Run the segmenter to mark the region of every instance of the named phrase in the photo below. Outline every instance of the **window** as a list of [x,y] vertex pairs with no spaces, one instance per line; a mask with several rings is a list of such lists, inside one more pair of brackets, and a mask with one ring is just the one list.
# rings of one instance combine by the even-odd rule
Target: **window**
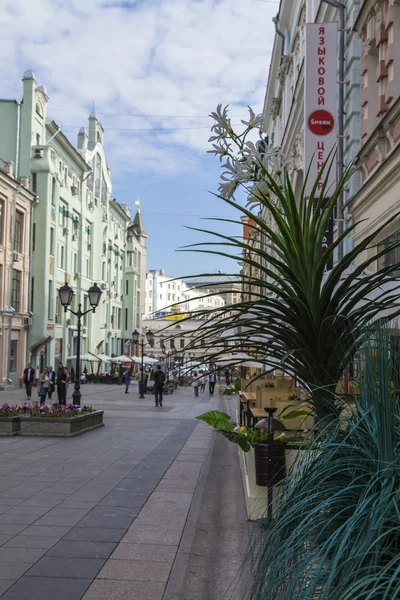
[[0,245],[4,245],[4,217],[5,213],[4,212],[5,208],[5,204],[3,200],[0,200]]
[[35,194],[37,191],[37,175],[38,174],[34,173],[32,175],[32,190]]
[[122,311],[119,307],[118,309],[118,329],[121,329],[121,323]]
[[[394,265],[400,261],[400,248],[398,247],[390,249],[390,245],[400,242],[400,232],[394,234],[382,242],[382,245],[388,249],[387,253],[380,259],[381,263],[380,268]],[[378,252],[379,250],[382,248],[378,248]]]
[[56,180],[53,176],[52,180],[51,193],[51,199],[52,205],[55,205],[56,197]]
[[151,300],[152,296],[152,291],[149,291],[149,297]]
[[168,282],[168,289],[170,289],[170,284]]
[[36,107],[35,105],[36,113],[41,117],[43,117],[43,110],[42,106],[40,102],[36,102]]
[[41,143],[40,134],[36,134],[36,145],[38,145],[38,147]]
[[104,261],[102,264],[102,280],[105,281],[105,272],[106,264]]
[[168,301],[172,300],[171,299],[171,294],[168,294]]
[[162,294],[160,294],[160,300],[162,300]]
[[75,252],[73,252],[73,272],[74,274],[78,272],[77,265],[77,253]]
[[149,305],[148,310],[149,313],[151,313],[152,309],[151,305]]
[[175,347],[174,339],[170,339],[170,348],[172,349],[176,348]]
[[14,247],[14,252],[22,253],[23,247],[23,223],[24,215],[20,211],[16,211],[15,224]]
[[125,309],[125,330],[129,329],[128,328],[128,309]]
[[182,350],[185,346],[185,340],[181,338],[180,341],[180,347]]
[[50,229],[50,254],[54,256],[55,238],[54,233],[54,229],[52,226]]
[[21,272],[13,269],[12,274],[12,306],[16,312],[20,312],[21,289]]
[[48,319],[51,320],[53,319],[53,281],[49,279],[48,286]]
[[10,373],[16,373],[17,369],[17,365],[18,345],[18,341],[16,340],[11,340],[10,347]]
[[64,268],[64,246],[60,244],[58,247],[58,267],[62,269]]
[[129,282],[127,279],[126,281],[125,292],[127,296],[129,293]]
[[60,299],[57,293],[56,299],[55,318],[55,322],[57,323],[61,323],[62,307]]
[[86,277],[89,278],[90,276],[90,274],[89,259],[86,259]]

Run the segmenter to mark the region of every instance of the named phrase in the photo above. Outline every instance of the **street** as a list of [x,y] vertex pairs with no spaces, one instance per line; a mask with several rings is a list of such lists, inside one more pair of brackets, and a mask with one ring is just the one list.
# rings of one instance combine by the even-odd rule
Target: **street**
[[[125,395],[123,386],[86,385],[82,387],[82,402],[105,410],[105,427],[71,439],[41,438],[0,438],[3,459],[0,471],[0,558],[0,596],[6,600],[101,600],[105,599],[150,600],[175,600],[231,598],[231,585],[238,576],[248,541],[248,531],[236,448],[224,439],[215,436],[206,425],[195,420],[195,416],[229,402],[217,396],[211,399],[207,393],[195,399],[192,388],[182,388],[164,398],[164,407],[155,408],[153,395],[139,401],[137,386],[131,386],[129,395]],[[6,395],[10,404],[23,400],[23,390],[14,390]]]

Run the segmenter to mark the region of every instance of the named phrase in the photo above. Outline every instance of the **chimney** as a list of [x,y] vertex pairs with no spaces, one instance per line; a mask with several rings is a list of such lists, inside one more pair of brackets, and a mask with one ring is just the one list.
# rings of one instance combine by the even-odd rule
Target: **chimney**
[[21,176],[19,180],[21,185],[25,188],[28,189],[30,188],[30,178],[27,176]]
[[14,177],[14,163],[11,161],[5,163],[4,170],[8,176],[13,177]]

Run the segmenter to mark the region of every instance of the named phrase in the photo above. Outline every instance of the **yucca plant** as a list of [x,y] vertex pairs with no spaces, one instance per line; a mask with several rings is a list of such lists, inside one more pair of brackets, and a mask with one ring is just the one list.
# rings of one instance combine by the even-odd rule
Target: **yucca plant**
[[[350,168],[334,189],[328,189],[326,182],[334,157],[321,170],[312,187],[310,198],[318,197],[317,203],[309,200],[306,194],[307,177],[299,196],[295,196],[289,177],[284,175],[281,160],[277,152],[263,152],[253,143],[247,140],[250,130],[259,128],[261,119],[250,110],[250,118],[241,134],[234,132],[227,110],[220,107],[211,115],[215,120],[213,131],[214,153],[226,159],[218,198],[251,220],[251,229],[258,243],[254,243],[219,233],[214,229],[196,229],[215,237],[217,241],[191,245],[185,249],[231,258],[236,266],[239,257],[256,275],[243,275],[244,285],[251,284],[253,291],[251,299],[215,310],[212,317],[208,311],[199,312],[200,316],[207,317],[189,348],[202,346],[205,350],[205,359],[214,362],[224,351],[220,345],[216,351],[215,339],[221,335],[231,350],[251,350],[256,359],[268,368],[280,368],[293,375],[308,392],[312,407],[319,421],[336,419],[341,408],[335,392],[337,384],[358,348],[364,328],[379,317],[385,319],[396,315],[400,305],[398,298],[399,264],[388,266],[376,272],[369,272],[375,262],[398,244],[377,248],[372,257],[364,258],[388,223],[376,229],[328,270],[339,246],[353,231],[357,224],[348,226],[340,237],[322,254],[321,250],[329,222],[334,215],[339,195],[352,173]],[[240,186],[249,197],[247,208],[233,198]],[[221,219],[240,225],[240,219]]]
[[347,417],[341,416],[329,438],[322,436],[304,448],[279,497],[275,520],[269,521],[254,542],[248,556],[252,571],[251,581],[244,581],[242,597],[254,600],[392,600],[400,598],[400,414],[399,391],[395,386],[399,373],[399,355],[393,356],[393,344],[387,329],[379,328],[373,345],[368,340],[363,347],[361,398],[353,413]]

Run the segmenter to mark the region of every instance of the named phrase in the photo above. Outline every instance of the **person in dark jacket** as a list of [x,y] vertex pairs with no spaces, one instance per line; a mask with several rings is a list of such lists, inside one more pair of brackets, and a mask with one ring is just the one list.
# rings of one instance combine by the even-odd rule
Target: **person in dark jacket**
[[29,362],[27,368],[25,368],[23,376],[23,383],[24,381],[27,397],[29,401],[31,399],[31,395],[32,387],[35,381],[35,372],[32,366]]
[[165,380],[165,376],[161,369],[161,366],[158,366],[156,371],[154,375],[154,381],[155,401],[155,405],[158,406],[158,405],[162,406],[163,394],[163,388]]
[[65,405],[66,403],[66,399],[67,387],[70,377],[70,375],[67,368],[64,367],[61,361],[58,363],[57,384],[57,391],[59,402],[60,404]]
[[48,397],[50,401],[53,393],[55,389],[56,374],[51,365],[48,368],[48,376],[50,384],[48,390]]

